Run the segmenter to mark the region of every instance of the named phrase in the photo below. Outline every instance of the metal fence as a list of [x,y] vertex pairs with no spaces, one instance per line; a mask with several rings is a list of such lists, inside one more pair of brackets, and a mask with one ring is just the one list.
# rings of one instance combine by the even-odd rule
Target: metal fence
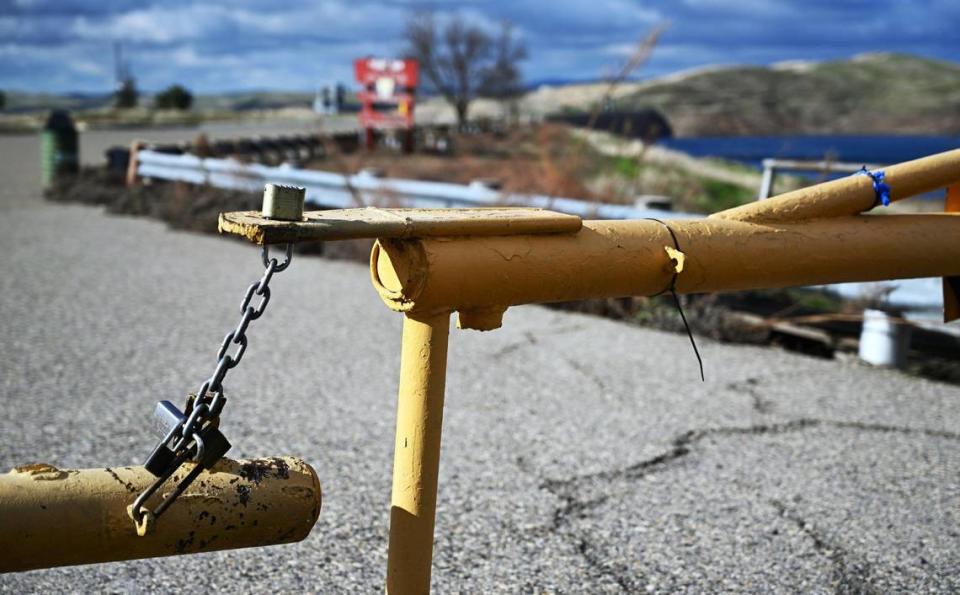
[[594,202],[569,198],[502,192],[479,181],[467,185],[406,179],[383,178],[365,171],[352,175],[321,171],[296,169],[287,165],[273,166],[251,163],[242,163],[232,159],[202,158],[188,154],[175,155],[140,149],[136,154],[138,176],[209,185],[214,187],[251,192],[262,192],[265,183],[285,184],[306,187],[306,201],[321,207],[344,208],[370,205],[400,207],[437,208],[500,206],[517,206],[543,208],[590,218],[613,219],[669,218],[676,219],[698,218],[702,215],[627,205]]
[[787,160],[768,158],[762,160],[763,172],[761,184],[757,200],[763,200],[769,198],[772,194],[775,177],[778,171],[794,171],[819,172],[823,174],[838,173],[853,174],[865,167],[870,170],[878,169],[882,166],[871,164],[859,164],[820,160]]

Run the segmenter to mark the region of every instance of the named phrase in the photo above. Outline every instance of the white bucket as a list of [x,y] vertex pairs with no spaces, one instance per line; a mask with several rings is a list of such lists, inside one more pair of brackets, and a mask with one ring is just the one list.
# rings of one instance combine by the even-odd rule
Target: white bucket
[[896,322],[886,313],[882,311],[868,309],[863,312],[863,323],[859,346],[859,357],[866,362],[876,366],[901,368],[905,362],[910,343],[911,327],[907,324]]

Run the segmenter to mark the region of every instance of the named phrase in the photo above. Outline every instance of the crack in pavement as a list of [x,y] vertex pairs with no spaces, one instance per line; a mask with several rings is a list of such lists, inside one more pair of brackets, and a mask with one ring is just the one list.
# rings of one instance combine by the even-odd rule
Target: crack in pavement
[[524,340],[508,344],[497,351],[493,352],[490,357],[495,360],[499,360],[524,347],[539,343],[537,336],[544,337],[555,336],[583,330],[587,327],[582,324],[573,324],[564,326],[556,326],[538,330],[536,336],[531,330],[523,331]]
[[760,414],[768,414],[773,412],[775,403],[771,399],[766,399],[758,389],[760,379],[755,377],[749,377],[744,380],[730,383],[725,386],[726,389],[739,393],[744,393],[751,398],[753,409]]
[[868,576],[870,572],[870,565],[862,560],[854,560],[854,556],[840,545],[827,539],[813,524],[807,521],[796,511],[789,508],[780,500],[772,499],[768,502],[776,509],[780,517],[792,523],[811,540],[816,551],[827,558],[833,566],[832,576],[831,580],[834,591],[837,595],[858,594],[874,594],[880,592],[868,584]]
[[574,519],[584,519],[588,517],[591,510],[598,508],[609,500],[609,496],[602,496],[590,500],[582,501],[570,494],[554,494],[562,500],[563,504],[555,510],[550,526],[546,528],[546,532],[555,534],[566,533],[575,539],[575,548],[577,552],[585,561],[589,569],[601,576],[605,576],[611,579],[624,591],[631,591],[636,589],[638,585],[647,583],[638,572],[632,572],[622,564],[613,563],[596,547],[592,545],[585,532],[572,531],[567,528]]
[[709,437],[719,435],[771,435],[789,433],[819,427],[859,430],[884,433],[916,434],[953,440],[960,440],[960,434],[948,431],[849,421],[826,420],[813,418],[800,418],[784,422],[737,427],[718,427],[687,431],[673,439],[669,450],[654,457],[617,469],[577,475],[564,479],[547,479],[541,487],[550,491],[584,481],[600,480],[608,481],[620,478],[637,479],[649,474],[650,469],[667,464],[688,454],[691,446]]
[[[635,480],[661,471],[690,453],[695,445],[708,437],[740,435],[751,436],[783,434],[815,428],[853,429],[863,431],[912,435],[914,434],[960,441],[960,434],[946,431],[881,424],[808,418],[800,418],[780,423],[762,424],[739,427],[719,427],[690,430],[674,438],[669,449],[658,455],[621,468],[578,475],[563,479],[545,479],[540,486],[562,502],[555,510],[550,525],[542,529],[550,533],[565,534],[575,539],[576,549],[593,571],[614,580],[622,589],[629,591],[647,583],[643,576],[620,565],[611,566],[590,542],[588,532],[576,530],[570,526],[574,520],[587,518],[591,512],[609,500],[607,495],[585,501],[577,497],[575,487],[582,482],[626,480]],[[836,593],[859,593],[870,592],[865,580],[866,570],[862,564],[854,566],[850,555],[818,534],[810,524],[774,500],[772,504],[782,517],[798,525],[813,541],[816,549],[827,556],[834,566]],[[521,456],[517,461],[518,466],[527,473],[534,472]]]
[[599,389],[604,392],[607,392],[607,387],[604,381],[587,366],[570,357],[563,357],[563,360],[572,368],[577,372],[592,382]]
[[499,360],[521,349],[530,345],[534,345],[538,343],[536,337],[529,331],[525,331],[523,333],[525,340],[508,344],[490,355],[491,358],[495,360]]

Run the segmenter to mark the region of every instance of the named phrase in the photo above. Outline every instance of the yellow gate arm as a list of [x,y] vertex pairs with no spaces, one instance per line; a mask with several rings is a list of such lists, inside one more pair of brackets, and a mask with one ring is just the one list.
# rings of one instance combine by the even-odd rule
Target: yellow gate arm
[[[364,238],[377,238],[371,257],[371,278],[376,289],[389,308],[405,313],[398,405],[386,590],[394,595],[419,594],[429,592],[450,313],[459,312],[459,327],[488,330],[501,326],[503,312],[512,305],[597,298],[653,295],[673,286],[680,292],[705,292],[934,276],[950,280],[953,313],[960,312],[954,297],[960,290],[960,213],[917,215],[860,215],[877,204],[877,191],[869,176],[851,176],[696,220],[582,221],[577,217],[535,209],[358,209],[306,212],[302,221],[275,221],[254,212],[220,214],[220,229],[260,244]],[[960,182],[960,149],[885,168],[892,201]]]
[[[869,210],[875,205],[877,200],[871,179],[867,176],[855,175],[841,178],[779,195],[771,200],[758,201],[710,215],[715,218],[757,222],[764,221],[796,221],[817,218],[853,215]],[[890,166],[884,169],[886,182],[890,188],[890,201],[896,201],[949,186],[960,181],[960,149],[957,149]]]
[[[24,465],[0,477],[0,572],[14,572],[42,568],[204,552],[296,542],[306,538],[318,517],[321,505],[321,490],[315,471],[301,459],[286,457],[243,461],[223,459],[199,477],[178,500],[177,505],[169,508],[147,535],[140,537],[127,510],[134,496],[157,479],[142,467],[121,467],[98,469],[62,470],[46,464]],[[190,463],[179,474],[190,472]]]
[[[960,274],[960,214],[843,217],[791,223],[750,223],[721,219],[657,221],[584,221],[582,231],[572,234],[400,240],[380,239],[374,248],[370,267],[375,287],[390,309],[406,312],[460,311],[460,326],[485,330],[499,326],[499,314],[512,305],[611,297],[654,295],[668,288],[677,273],[676,290],[684,293],[721,291]],[[679,274],[667,248],[675,250],[671,229],[685,261]]]

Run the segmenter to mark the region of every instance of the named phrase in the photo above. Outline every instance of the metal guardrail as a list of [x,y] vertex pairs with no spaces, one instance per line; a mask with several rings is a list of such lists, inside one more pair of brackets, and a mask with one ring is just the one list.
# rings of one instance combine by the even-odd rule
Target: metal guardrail
[[607,203],[601,203],[569,198],[500,192],[480,182],[467,185],[406,179],[383,178],[366,172],[348,176],[332,172],[296,169],[287,165],[273,166],[242,163],[231,159],[203,158],[188,154],[174,155],[141,149],[136,154],[138,176],[213,186],[219,188],[261,193],[266,183],[296,185],[306,187],[306,201],[315,205],[333,208],[345,208],[371,205],[396,207],[443,208],[497,206],[518,206],[548,209],[585,217],[601,219],[632,219],[655,218],[690,219],[702,217],[696,214]]
[[774,181],[777,171],[802,171],[832,173],[855,173],[865,167],[870,170],[878,169],[882,166],[871,164],[859,164],[821,160],[787,160],[768,158],[762,160],[763,170],[761,185],[758,196],[758,200],[763,200],[771,197]]

